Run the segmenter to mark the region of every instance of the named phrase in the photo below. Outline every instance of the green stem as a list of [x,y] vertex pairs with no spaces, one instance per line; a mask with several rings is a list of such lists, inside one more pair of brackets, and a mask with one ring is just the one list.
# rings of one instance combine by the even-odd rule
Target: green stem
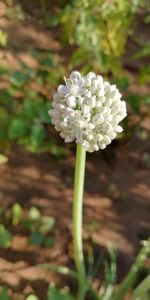
[[124,296],[133,286],[135,284],[139,274],[140,269],[142,268],[147,257],[150,252],[150,239],[147,239],[149,240],[145,242],[145,244],[138,255],[136,259],[134,264],[132,266],[129,272],[119,287],[114,296],[113,300],[120,300],[124,299]]
[[84,299],[85,291],[85,275],[84,258],[83,254],[82,233],[82,229],[83,223],[82,225],[83,211],[83,196],[84,182],[85,168],[86,152],[85,148],[81,145],[77,144],[76,160],[75,171],[74,192],[73,205],[73,245],[75,262],[78,276],[78,281],[79,287],[78,298],[76,299],[80,300]]
[[141,296],[141,300],[143,295],[143,298],[145,294],[146,296],[146,292],[147,294],[149,290],[150,292],[150,275],[148,275],[139,285],[135,290],[133,296],[132,300],[140,299]]

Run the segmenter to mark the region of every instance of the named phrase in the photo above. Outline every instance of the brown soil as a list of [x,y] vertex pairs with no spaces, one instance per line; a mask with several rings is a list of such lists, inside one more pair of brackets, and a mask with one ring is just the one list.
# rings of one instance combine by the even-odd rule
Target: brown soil
[[[48,282],[56,279],[53,275],[42,270],[37,270],[37,265],[46,262],[67,265],[71,263],[72,259],[71,231],[72,223],[71,219],[74,161],[74,153],[71,152],[69,156],[59,160],[49,155],[40,155],[36,156],[17,149],[12,152],[10,156],[9,163],[0,167],[1,181],[0,180],[1,198],[1,205],[5,207],[10,207],[13,202],[19,201],[26,211],[30,206],[37,206],[44,214],[56,217],[55,235],[56,243],[55,248],[37,248],[33,245],[29,245],[26,237],[23,232],[18,231],[14,234],[12,248],[5,250],[0,249],[0,283],[6,283],[12,287],[14,291],[24,294],[34,291],[39,295],[41,300],[45,299],[45,295]],[[115,244],[119,250],[119,278],[125,275],[135,255],[139,249],[140,241],[148,236],[150,232],[150,226],[149,222],[150,216],[150,169],[144,162],[143,158],[144,153],[148,153],[150,147],[149,143],[133,140],[132,142],[121,145],[115,145],[102,153],[88,155],[87,160],[86,180],[85,187],[84,218],[84,238],[86,247],[86,241],[90,241],[95,248],[98,256],[98,252],[103,254],[103,249],[111,243]],[[95,229],[91,229],[93,223]]]
[[[35,247],[29,244],[26,234],[18,229],[14,231],[12,247],[4,250],[0,249],[0,284],[6,284],[11,287],[14,295],[18,293],[23,295],[35,292],[41,300],[46,300],[46,290],[49,282],[54,281],[64,285],[64,278],[61,283],[59,277],[36,266],[45,262],[66,265],[72,265],[72,245],[71,241],[73,180],[75,156],[74,149],[70,150],[69,155],[59,160],[49,154],[35,155],[30,154],[21,149],[14,148],[10,155],[8,163],[0,166],[0,203],[1,207],[9,208],[16,201],[21,203],[25,210],[32,206],[37,206],[44,214],[56,217],[56,223],[54,234],[56,242],[54,248]],[[118,278],[121,279],[126,273],[139,249],[140,241],[150,235],[150,164],[147,158],[150,151],[150,124],[148,120],[142,125],[148,137],[144,140],[134,134],[129,141],[121,143],[116,142],[104,152],[87,155],[87,164],[85,188],[84,215],[84,236],[85,248],[88,241],[95,248],[96,254],[103,253],[105,248],[111,243],[115,244],[119,250],[118,263]],[[34,64],[27,52],[30,47],[35,47],[39,49],[51,49],[61,54],[60,45],[57,40],[57,33],[45,30],[40,26],[26,6],[22,7],[29,13],[28,19],[22,23],[12,22],[5,17],[5,4],[0,2],[0,27],[8,33],[9,39],[8,48],[1,50],[1,56],[7,63],[14,67],[18,66],[18,59],[23,59],[29,63]],[[60,55],[62,62],[64,57]]]

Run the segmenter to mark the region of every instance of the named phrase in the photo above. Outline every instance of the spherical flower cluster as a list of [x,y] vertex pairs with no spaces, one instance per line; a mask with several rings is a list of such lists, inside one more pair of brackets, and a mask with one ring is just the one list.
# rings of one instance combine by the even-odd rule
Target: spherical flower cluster
[[90,71],[86,76],[82,77],[79,72],[73,71],[68,79],[65,78],[65,85],[59,85],[56,94],[54,94],[52,105],[53,108],[48,112],[51,118],[56,130],[60,132],[60,136],[67,142],[75,141],[85,147],[87,151],[91,152],[103,149],[116,137],[116,135],[122,131],[122,127],[117,124],[126,117],[126,103],[121,100],[121,95],[115,85],[112,85],[108,82],[103,80],[102,76],[96,74]]

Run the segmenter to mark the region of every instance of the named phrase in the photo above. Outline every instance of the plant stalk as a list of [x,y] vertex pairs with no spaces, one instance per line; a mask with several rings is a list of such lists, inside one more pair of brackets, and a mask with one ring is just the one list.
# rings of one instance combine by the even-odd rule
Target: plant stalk
[[120,285],[114,296],[113,300],[120,300],[124,299],[124,295],[131,289],[136,282],[137,279],[141,268],[143,267],[144,263],[150,252],[150,237],[147,242],[146,240],[145,243],[145,244],[138,255],[136,259],[134,264],[132,266],[129,272],[123,281]]
[[86,152],[85,148],[81,145],[77,143],[76,157],[75,172],[74,187],[73,208],[73,243],[74,257],[77,271],[78,279],[78,283],[79,287],[78,292],[78,300],[83,300],[85,295],[85,268],[84,264],[83,245],[82,240],[83,212],[83,198],[84,182],[85,170]]

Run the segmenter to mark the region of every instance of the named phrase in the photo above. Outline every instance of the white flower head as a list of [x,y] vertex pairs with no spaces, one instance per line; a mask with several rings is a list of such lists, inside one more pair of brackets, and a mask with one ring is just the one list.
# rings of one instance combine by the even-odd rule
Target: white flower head
[[54,95],[52,104],[53,108],[48,112],[52,119],[52,123],[55,127],[56,130],[60,132],[60,136],[64,138],[65,142],[70,142],[74,141],[84,146],[88,152],[91,152],[103,149],[116,137],[117,133],[122,132],[123,128],[117,124],[125,118],[127,113],[126,110],[126,102],[121,100],[121,95],[116,86],[111,84],[103,79],[100,75],[90,72],[85,76],[82,77],[78,71],[73,71],[67,79],[65,78],[65,85],[59,85],[57,91]]

